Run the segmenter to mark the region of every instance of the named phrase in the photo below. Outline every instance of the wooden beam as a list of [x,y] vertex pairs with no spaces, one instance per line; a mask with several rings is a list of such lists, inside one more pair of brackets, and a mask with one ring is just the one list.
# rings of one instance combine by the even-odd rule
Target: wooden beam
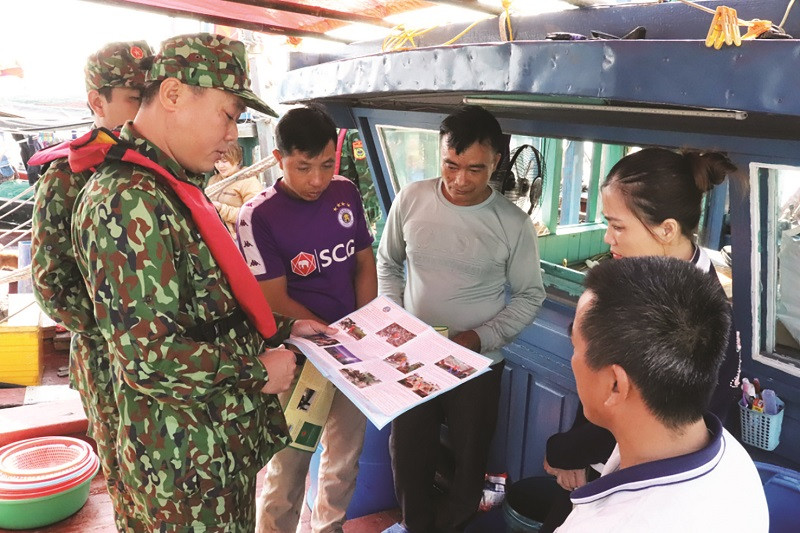
[[355,41],[352,39],[346,39],[329,36],[324,33],[298,29],[225,17],[209,15],[176,9],[141,4],[125,0],[84,0],[107,5],[114,5],[127,8],[176,16],[259,32],[297,37],[304,37],[313,38],[348,44]]
[[267,0],[226,0],[235,3],[276,10],[307,15],[328,19],[337,20],[352,23],[360,23],[390,28],[395,25],[376,17],[354,13],[339,11],[316,6],[312,6],[290,2]]
[[453,6],[469,9],[492,15],[499,15],[503,13],[502,7],[495,7],[482,3],[477,0],[429,0],[431,3],[438,4],[452,5]]

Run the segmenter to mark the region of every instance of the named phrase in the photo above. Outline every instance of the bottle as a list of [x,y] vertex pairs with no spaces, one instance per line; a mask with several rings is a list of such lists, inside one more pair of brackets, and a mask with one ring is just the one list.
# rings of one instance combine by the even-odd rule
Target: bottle
[[762,396],[764,404],[764,413],[768,415],[774,415],[778,413],[778,408],[777,397],[775,393],[772,389],[763,389]]
[[752,402],[756,395],[754,385],[750,382],[748,378],[743,378],[741,384],[743,405],[748,406],[748,407],[752,406]]

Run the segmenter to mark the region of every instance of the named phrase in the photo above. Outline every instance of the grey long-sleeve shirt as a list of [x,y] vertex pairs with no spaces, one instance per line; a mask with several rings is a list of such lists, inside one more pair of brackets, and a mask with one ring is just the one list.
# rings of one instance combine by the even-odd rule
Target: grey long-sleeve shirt
[[411,183],[399,193],[390,210],[378,252],[378,268],[379,292],[402,304],[405,309],[430,325],[448,327],[451,335],[472,329],[478,334],[484,355],[498,362],[503,358],[499,350],[533,321],[545,298],[541,274],[536,232],[531,221],[524,212],[501,195],[493,191],[490,197],[480,204],[472,206],[455,206],[446,199],[441,191],[441,178]]

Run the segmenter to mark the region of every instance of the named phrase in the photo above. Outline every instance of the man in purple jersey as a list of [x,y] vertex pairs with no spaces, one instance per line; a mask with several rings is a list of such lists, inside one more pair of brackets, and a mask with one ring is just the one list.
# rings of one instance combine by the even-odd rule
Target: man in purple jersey
[[[277,124],[275,156],[284,172],[283,178],[243,206],[236,228],[241,249],[273,310],[295,318],[311,318],[330,323],[368,303],[377,296],[377,276],[370,235],[358,189],[348,179],[334,175],[337,132],[331,117],[318,106],[292,109]],[[322,437],[324,449],[320,464],[319,490],[312,513],[311,526],[315,533],[341,532],[346,510],[354,489],[367,418],[337,389]],[[297,528],[311,453],[287,447],[270,460],[258,508],[257,532],[293,532]]]

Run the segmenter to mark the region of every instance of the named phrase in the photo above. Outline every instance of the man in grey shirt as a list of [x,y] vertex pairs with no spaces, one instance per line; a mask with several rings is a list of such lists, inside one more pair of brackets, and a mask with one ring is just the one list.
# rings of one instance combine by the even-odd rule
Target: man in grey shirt
[[[502,368],[501,348],[533,321],[545,297],[540,268],[536,231],[530,219],[520,209],[487,185],[500,159],[505,140],[498,122],[489,112],[477,106],[464,106],[443,120],[440,127],[442,177],[409,184],[397,196],[391,208],[378,252],[379,292],[402,304],[404,308],[430,325],[447,327],[452,340],[495,361],[491,371],[407,412],[393,422],[390,442],[395,488],[404,521],[386,531],[419,533],[462,531],[477,510],[481,496],[490,443],[496,423]],[[435,502],[433,483],[441,422],[447,422],[456,464],[450,492],[442,501]]]

